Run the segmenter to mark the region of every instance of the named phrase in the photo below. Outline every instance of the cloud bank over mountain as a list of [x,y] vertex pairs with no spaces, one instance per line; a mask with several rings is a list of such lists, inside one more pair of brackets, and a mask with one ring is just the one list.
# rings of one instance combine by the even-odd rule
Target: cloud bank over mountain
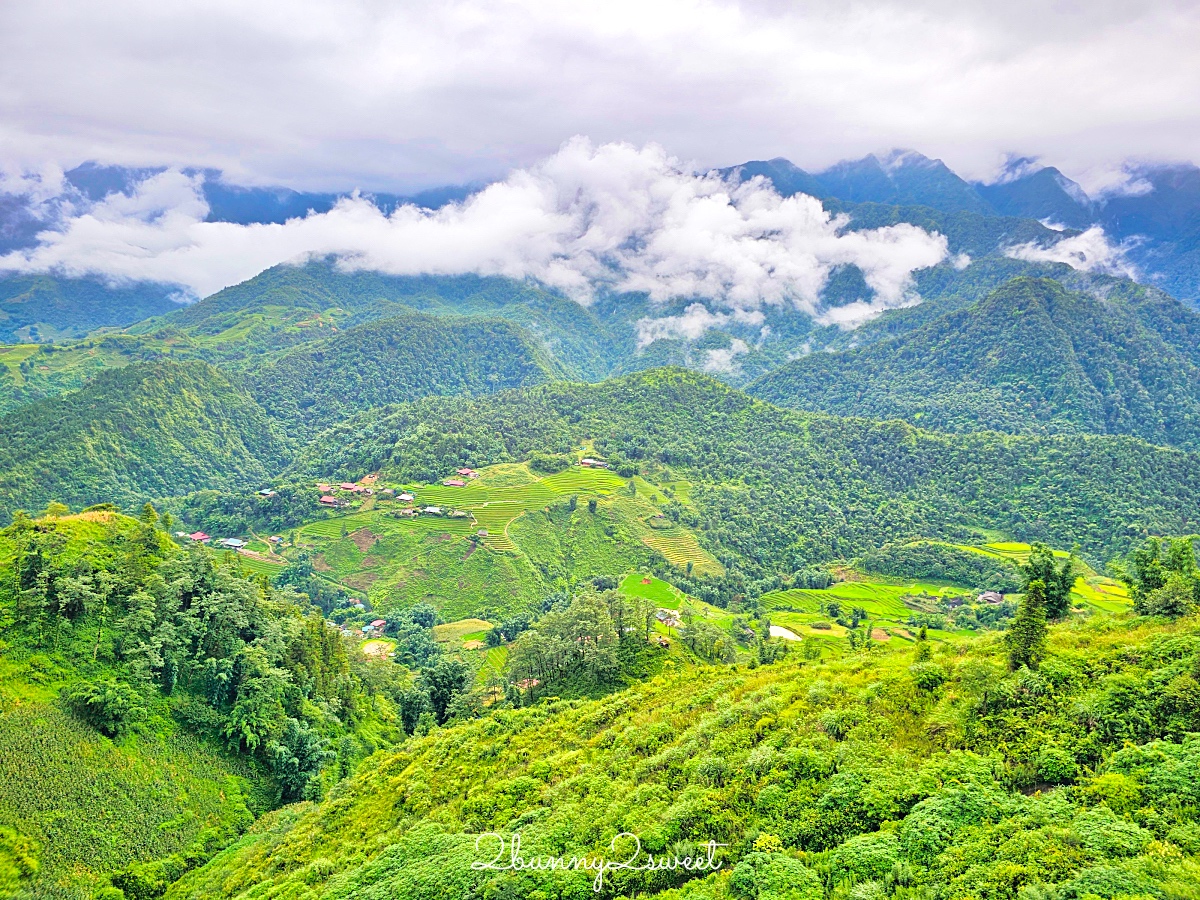
[[[471,273],[535,279],[587,305],[599,291],[645,294],[658,303],[681,298],[702,298],[725,310],[696,312],[643,325],[648,341],[669,334],[692,337],[730,317],[749,323],[762,306],[787,307],[848,326],[888,308],[912,302],[912,272],[940,263],[948,255],[946,238],[907,224],[853,231],[811,196],[782,197],[762,178],[732,185],[713,173],[696,173],[655,145],[595,144],[577,137],[537,165],[517,170],[466,199],[432,211],[405,204],[387,215],[361,195],[343,198],[330,210],[276,224],[210,223],[199,176],[172,170],[151,176],[127,193],[112,193],[90,206],[70,207],[58,226],[40,233],[38,246],[0,256],[0,271],[103,275],[112,279],[174,283],[201,297],[246,279],[272,265],[317,256],[337,256],[343,267],[398,275]],[[835,267],[858,266],[873,298],[829,312],[821,308],[821,291]]]

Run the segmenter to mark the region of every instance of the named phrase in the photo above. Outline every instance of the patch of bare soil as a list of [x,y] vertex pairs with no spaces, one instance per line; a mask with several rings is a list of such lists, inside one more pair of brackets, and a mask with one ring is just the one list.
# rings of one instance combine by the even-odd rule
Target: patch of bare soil
[[371,532],[369,528],[364,527],[359,529],[348,536],[351,540],[360,551],[366,553],[379,539],[377,535]]

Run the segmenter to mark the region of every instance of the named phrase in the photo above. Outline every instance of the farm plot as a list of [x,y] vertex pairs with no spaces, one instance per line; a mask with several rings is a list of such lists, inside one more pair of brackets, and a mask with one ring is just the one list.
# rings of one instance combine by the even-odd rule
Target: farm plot
[[685,570],[690,561],[693,565],[693,571],[697,574],[721,575],[724,571],[723,566],[710,554],[700,546],[696,537],[693,533],[682,528],[672,528],[661,530],[648,530],[641,539],[647,546],[663,555],[672,565]]

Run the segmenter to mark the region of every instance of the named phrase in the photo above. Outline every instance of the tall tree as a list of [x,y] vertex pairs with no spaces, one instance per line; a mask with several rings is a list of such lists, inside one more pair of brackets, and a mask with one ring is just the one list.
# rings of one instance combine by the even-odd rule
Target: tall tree
[[1028,560],[1022,568],[1024,579],[1023,589],[1027,594],[1033,581],[1040,581],[1044,587],[1046,602],[1046,616],[1052,620],[1059,620],[1066,617],[1070,611],[1070,593],[1074,584],[1076,565],[1074,556],[1057,562],[1050,547],[1042,543],[1035,543]]
[[1006,636],[1008,647],[1010,668],[1014,671],[1024,666],[1030,669],[1036,669],[1045,656],[1047,628],[1047,600],[1045,584],[1039,579],[1034,579],[1029,585],[1018,607],[1018,611]]

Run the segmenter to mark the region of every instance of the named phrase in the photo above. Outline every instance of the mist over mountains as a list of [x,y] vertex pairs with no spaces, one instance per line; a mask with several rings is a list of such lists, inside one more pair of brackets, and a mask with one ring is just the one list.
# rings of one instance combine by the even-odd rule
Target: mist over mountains
[[[748,296],[799,299],[809,314],[821,315],[816,299],[833,269],[846,264],[879,276],[871,288],[878,301],[839,319],[852,325],[884,308],[909,302],[906,271],[933,264],[915,232],[908,243],[883,238],[895,251],[827,247],[892,207],[891,224],[937,229],[929,214],[1034,220],[1046,227],[1042,233],[1011,237],[985,249],[1019,258],[1129,275],[1191,303],[1200,296],[1200,170],[1191,165],[1127,166],[1124,187],[1094,199],[1057,169],[1014,158],[992,184],[966,181],[940,161],[909,150],[842,162],[820,172],[807,172],[783,158],[748,162],[706,175],[693,173],[658,149],[575,141],[538,165],[490,185],[449,186],[413,195],[301,192],[285,188],[229,185],[216,170],[137,169],[85,164],[65,173],[58,185],[50,178],[10,179],[0,198],[0,271],[78,276],[90,274],[111,282],[154,282],[201,297],[273,265],[311,254],[333,253],[356,267],[401,274],[494,274],[532,278],[577,298],[598,289],[725,300],[740,309],[754,308]],[[822,202],[827,224],[818,209],[790,213],[786,202],[776,207],[754,185],[763,183],[784,199],[812,197]],[[779,259],[759,259],[738,242],[779,249]],[[781,209],[797,241],[775,241]],[[797,273],[785,269],[801,256],[814,260]],[[757,265],[764,272],[745,282],[742,272]],[[451,250],[465,243],[477,247],[471,255]],[[718,208],[724,221],[705,217]]]

